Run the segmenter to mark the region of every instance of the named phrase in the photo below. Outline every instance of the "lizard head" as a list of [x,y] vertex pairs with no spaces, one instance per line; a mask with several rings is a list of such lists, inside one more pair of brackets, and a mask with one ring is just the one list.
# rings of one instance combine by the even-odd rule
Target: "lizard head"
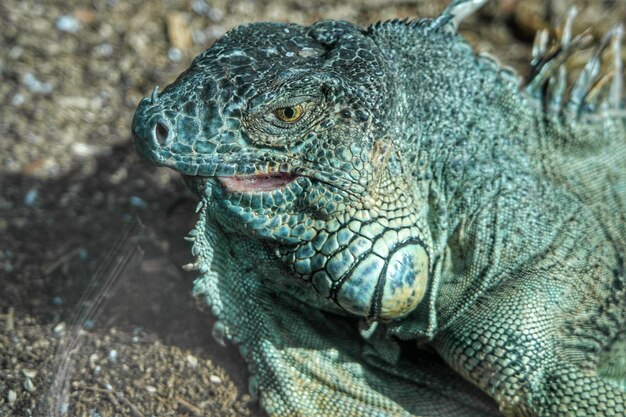
[[133,121],[134,144],[142,155],[158,165],[169,167],[183,174],[188,187],[204,202],[210,217],[238,239],[257,239],[286,265],[292,276],[349,312],[372,320],[400,318],[415,309],[424,295],[429,274],[429,241],[423,200],[394,143],[393,132],[398,129],[391,79],[383,54],[364,30],[345,22],[324,21],[308,27],[290,24],[262,23],[240,26],[225,35],[192,62],[191,67],[163,91],[141,101]]

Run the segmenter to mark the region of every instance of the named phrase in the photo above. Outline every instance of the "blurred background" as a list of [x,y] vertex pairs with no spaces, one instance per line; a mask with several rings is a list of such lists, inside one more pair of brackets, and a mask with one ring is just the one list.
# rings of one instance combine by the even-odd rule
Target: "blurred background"
[[[191,59],[233,26],[252,21],[285,21],[308,24],[320,19],[343,19],[363,24],[394,18],[436,16],[449,1],[445,0],[343,0],[339,1],[255,0],[153,0],[34,1],[2,0],[0,10],[0,416],[251,416],[264,415],[247,392],[247,369],[234,346],[223,347],[211,337],[212,319],[190,295],[194,274],[181,270],[192,258],[183,236],[193,227],[195,202],[174,173],[148,165],[135,156],[129,126],[136,104],[157,85],[164,87],[189,65]],[[577,33],[591,26],[593,33],[602,34],[613,24],[626,21],[626,3],[622,0],[523,0],[494,1],[463,24],[462,31],[478,51],[489,52],[524,75],[535,31],[557,21],[568,7],[578,5]]]

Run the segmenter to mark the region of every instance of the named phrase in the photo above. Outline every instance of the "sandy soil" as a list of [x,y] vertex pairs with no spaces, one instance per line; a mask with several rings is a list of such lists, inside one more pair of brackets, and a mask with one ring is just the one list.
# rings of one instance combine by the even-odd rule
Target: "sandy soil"
[[[356,0],[331,1],[257,0],[72,1],[68,0],[30,1],[7,0],[0,4],[0,170],[0,416],[233,416],[263,415],[255,401],[246,392],[247,371],[234,346],[222,347],[210,337],[212,319],[189,294],[194,276],[179,267],[192,259],[183,237],[193,225],[195,202],[174,173],[150,166],[135,155],[130,138],[130,121],[137,102],[157,84],[164,86],[188,65],[191,59],[232,26],[256,20],[290,21],[305,24],[324,18],[345,19],[364,24],[382,19],[436,15],[448,1]],[[598,34],[626,17],[625,1],[526,1],[503,0],[490,5],[466,23],[463,30],[478,50],[490,52],[523,73],[534,31],[562,13],[567,4],[578,4],[582,10],[576,29],[592,26]]]

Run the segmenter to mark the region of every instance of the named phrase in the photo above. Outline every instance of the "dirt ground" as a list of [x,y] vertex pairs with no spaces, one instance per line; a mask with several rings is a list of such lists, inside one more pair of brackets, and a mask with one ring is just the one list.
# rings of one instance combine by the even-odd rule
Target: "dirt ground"
[[[190,295],[194,276],[180,267],[193,260],[183,237],[193,227],[195,202],[174,173],[150,166],[136,156],[131,142],[130,123],[135,106],[157,84],[163,87],[188,65],[191,59],[231,27],[250,21],[290,21],[305,24],[324,18],[344,19],[364,24],[385,19],[436,15],[448,0],[347,0],[335,1],[255,0],[69,1],[6,0],[0,3],[0,263],[0,416],[263,416],[257,403],[247,393],[247,369],[234,346],[222,347],[211,337],[212,319]],[[524,73],[534,31],[546,25],[573,3],[582,11],[575,27],[579,31],[591,26],[597,34],[626,18],[626,1],[569,1],[503,0],[491,4],[465,24],[463,30],[478,50],[487,51]]]

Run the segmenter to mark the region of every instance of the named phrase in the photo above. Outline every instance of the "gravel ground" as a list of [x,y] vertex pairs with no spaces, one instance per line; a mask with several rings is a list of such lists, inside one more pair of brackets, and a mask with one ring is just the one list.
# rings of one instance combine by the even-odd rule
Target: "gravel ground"
[[[364,24],[383,19],[436,15],[448,1],[370,0],[317,1],[267,0],[63,1],[5,0],[0,7],[0,214],[0,416],[50,416],[55,411],[67,416],[262,416],[257,403],[246,394],[247,371],[234,346],[222,347],[209,336],[213,320],[189,295],[193,276],[179,267],[192,259],[182,238],[192,227],[194,202],[174,173],[147,165],[136,156],[131,144],[130,121],[137,102],[157,84],[164,86],[188,65],[191,59],[227,30],[241,23],[261,20],[290,21],[305,24],[324,18],[344,19]],[[611,24],[626,20],[626,1],[569,1],[503,0],[491,4],[465,24],[464,32],[478,50],[489,52],[524,73],[533,33],[575,3],[581,11],[575,30],[593,27],[595,33],[604,33]]]

